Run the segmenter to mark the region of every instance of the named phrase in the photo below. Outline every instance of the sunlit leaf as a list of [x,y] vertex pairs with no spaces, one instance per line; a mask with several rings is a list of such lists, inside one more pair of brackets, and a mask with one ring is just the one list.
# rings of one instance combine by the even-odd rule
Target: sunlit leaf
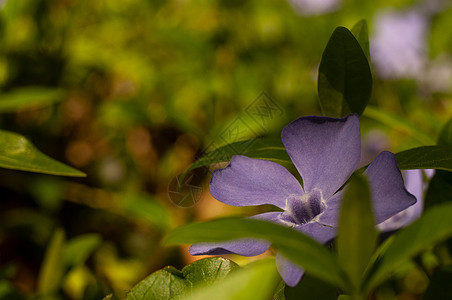
[[18,134],[2,130],[0,130],[0,167],[11,169],[56,175],[66,176],[81,177],[87,176],[84,173],[61,163],[53,159],[42,153],[35,147],[24,137]]
[[152,274],[133,287],[131,291],[127,293],[127,300],[140,300],[145,299],[149,300],[170,299],[170,298],[183,295],[186,296],[197,286],[210,285],[223,281],[229,273],[234,270],[238,269],[238,265],[231,261],[223,258],[216,257],[212,257],[193,262],[180,271],[172,267],[167,267]]
[[368,181],[363,175],[357,175],[350,183],[347,187],[341,207],[340,221],[339,224],[337,242],[337,250],[340,263],[351,279],[355,289],[354,293],[360,293],[361,282],[365,271],[375,249],[377,240],[377,234],[372,207],[371,196]]
[[362,114],[370,99],[372,87],[372,77],[368,61],[364,52],[359,43],[350,31],[343,27],[337,27],[333,33],[324,51],[319,68],[318,81],[318,92],[320,100],[320,105],[324,115],[332,117],[343,117],[349,114],[354,113]]
[[12,112],[23,109],[28,108],[36,108],[49,105],[63,100],[64,92],[60,89],[51,88],[47,87],[34,86],[30,87],[24,87],[16,89],[7,93],[0,93],[0,112]]
[[265,239],[271,242],[288,258],[295,263],[301,266],[308,272],[332,284],[348,288],[349,283],[335,256],[324,246],[318,243],[309,237],[289,228],[272,223],[258,220],[239,218],[228,218],[215,220],[208,222],[191,224],[177,228],[166,237],[165,242],[168,245],[187,243],[208,242],[214,242],[244,238],[252,238]]
[[416,221],[396,234],[393,240],[384,252],[375,272],[369,280],[366,286],[366,290],[369,291],[390,277],[395,270],[404,263],[416,255],[427,249],[452,236],[452,203],[438,205],[428,210]]

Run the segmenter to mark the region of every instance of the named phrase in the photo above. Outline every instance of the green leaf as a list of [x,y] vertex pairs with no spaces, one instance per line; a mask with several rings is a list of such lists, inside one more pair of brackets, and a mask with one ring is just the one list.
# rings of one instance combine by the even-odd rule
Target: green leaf
[[208,153],[195,162],[193,165],[188,168],[187,172],[195,168],[206,166],[214,163],[228,161],[232,158],[233,155],[242,155],[258,159],[266,159],[287,166],[291,164],[291,161],[279,137],[277,138],[267,138],[253,139],[244,141],[236,142],[222,146]]
[[56,293],[58,290],[63,273],[64,268],[63,259],[63,250],[65,238],[64,232],[61,228],[55,231],[47,248],[43,262],[40,271],[38,279],[37,287],[37,291],[39,295],[44,296],[50,296]]
[[366,20],[362,19],[355,24],[351,30],[352,33],[356,39],[359,43],[368,61],[370,62],[369,40],[368,35],[368,28]]
[[395,270],[414,256],[448,238],[452,236],[452,203],[448,203],[435,206],[428,210],[417,220],[409,226],[398,232],[394,237],[392,242],[388,245],[381,258],[379,264],[366,285],[366,291],[369,291],[390,277]]
[[287,287],[287,300],[303,299],[316,300],[336,300],[336,288],[332,285],[325,282],[308,274],[305,274],[300,282],[297,286],[293,287]]
[[422,145],[432,145],[436,144],[435,140],[425,133],[415,125],[411,123],[406,119],[394,114],[388,113],[390,112],[383,111],[371,106],[367,106],[365,111],[364,116],[368,117],[377,121],[391,128],[407,134],[417,141]]
[[[431,180],[425,197],[425,206],[426,208],[440,203],[444,203],[452,201],[452,173],[447,171],[437,170]],[[444,125],[440,133],[438,140],[438,145],[452,145],[452,118]]]
[[337,27],[333,33],[324,51],[319,68],[318,81],[318,92],[320,100],[320,105],[324,115],[332,117],[343,117],[349,114],[354,113],[362,114],[370,99],[372,87],[372,77],[368,61],[364,52],[359,43],[350,31],[343,27]]
[[452,299],[452,289],[449,288],[452,281],[452,266],[448,266],[442,267],[434,273],[430,280],[430,283],[422,299],[425,300],[450,299]]
[[166,237],[165,242],[168,245],[187,243],[208,242],[215,242],[245,238],[255,238],[268,240],[273,243],[284,256],[302,267],[313,275],[323,279],[325,281],[345,288],[349,288],[349,283],[335,256],[324,246],[318,243],[309,237],[290,228],[285,227],[269,222],[259,220],[239,218],[227,218],[207,222],[190,224],[177,228]]
[[263,259],[250,264],[241,269],[236,271],[226,278],[209,287],[198,287],[191,296],[182,299],[189,300],[266,300],[271,298],[279,281],[279,276],[273,259]]
[[64,258],[66,266],[71,267],[80,264],[84,263],[93,251],[101,244],[102,240],[101,235],[92,233],[94,234],[86,234],[78,236],[69,240],[66,244],[64,248]]
[[0,94],[0,112],[12,112],[23,109],[28,108],[34,108],[51,105],[52,104],[60,101],[64,99],[64,94],[62,90],[53,88],[37,86],[26,87],[18,88],[10,92],[6,93]]
[[42,153],[37,149],[24,137],[18,134],[6,131],[0,130],[0,167],[10,169],[34,172],[48,174],[65,176],[82,177],[86,176],[84,173],[61,163],[53,159]]
[[154,198],[149,195],[143,194],[132,194],[128,193],[126,194],[122,194],[118,196],[118,202],[119,210],[125,213],[126,215],[140,219],[141,219],[153,226],[157,226],[161,229],[165,229],[169,227],[171,217],[168,209]]
[[352,294],[360,294],[360,289],[364,273],[374,252],[377,241],[377,234],[372,207],[371,197],[369,185],[367,179],[362,175],[357,175],[350,183],[346,190],[342,204],[338,231],[337,244],[337,249],[339,260],[343,268],[347,273],[354,287]]
[[187,266],[181,271],[171,267],[167,267],[153,273],[136,285],[131,291],[127,293],[127,300],[143,300],[141,299],[152,300],[169,299],[178,296],[187,295],[191,292],[192,288],[202,285],[211,285],[223,281],[230,272],[238,269],[238,265],[231,261],[220,257],[213,257],[197,261]]
[[437,169],[441,170],[452,171],[452,145],[445,146],[427,146],[419,147],[400,152],[395,155],[398,165],[401,170],[414,169]]

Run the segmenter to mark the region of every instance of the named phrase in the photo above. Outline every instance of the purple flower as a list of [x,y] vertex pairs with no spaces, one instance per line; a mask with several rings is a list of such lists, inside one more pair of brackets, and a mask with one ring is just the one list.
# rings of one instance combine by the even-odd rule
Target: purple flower
[[[323,117],[303,117],[296,120],[282,130],[282,140],[285,148],[303,180],[303,188],[293,175],[279,164],[267,160],[253,159],[243,156],[233,156],[228,166],[213,173],[210,184],[210,192],[218,201],[235,206],[244,206],[270,204],[278,207],[284,211],[263,213],[252,217],[277,223],[291,227],[323,243],[331,241],[335,236],[343,190],[338,191],[354,171],[360,160],[360,128],[358,115],[351,115],[342,119]],[[382,152],[369,166],[365,172],[370,182],[375,219],[377,224],[382,222],[415,203],[417,199],[405,189],[403,180],[393,154],[389,152]],[[189,252],[193,255],[217,255],[233,253],[246,256],[254,256],[265,252],[270,246],[270,242],[254,239],[241,239],[218,243],[198,243],[191,246]],[[304,271],[277,252],[276,259],[278,270],[287,285],[294,286],[299,282]]]

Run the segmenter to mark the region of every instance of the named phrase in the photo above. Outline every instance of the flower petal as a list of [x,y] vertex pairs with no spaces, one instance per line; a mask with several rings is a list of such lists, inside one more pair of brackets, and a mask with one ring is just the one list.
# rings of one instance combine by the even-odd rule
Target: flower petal
[[[190,255],[213,255],[234,254],[238,254],[244,256],[253,256],[261,254],[269,248],[271,243],[263,240],[257,239],[245,238],[247,239],[240,239],[231,241],[221,242],[215,242],[197,243],[190,246],[189,251]],[[255,219],[264,220],[277,223],[282,223],[278,220],[280,220],[280,216],[283,212],[268,212],[249,217],[251,219]]]
[[234,155],[228,166],[213,172],[209,187],[212,196],[223,203],[235,206],[249,206],[265,204],[271,204],[284,209],[287,197],[291,194],[303,194],[301,186],[296,178],[286,169],[280,165],[271,161],[249,158],[244,156]]
[[406,190],[402,176],[396,162],[394,154],[385,150],[375,158],[364,173],[368,177],[372,195],[372,199],[376,225],[382,222],[403,210],[416,203],[416,198]]
[[189,251],[190,255],[215,255],[234,254],[238,254],[244,256],[255,256],[261,254],[267,250],[270,246],[270,242],[265,241],[257,239],[250,239],[240,239],[232,241],[223,242],[219,242],[197,243],[190,246]]
[[[378,225],[377,228],[381,231],[391,231],[399,229],[408,225],[418,218],[422,213],[423,207],[424,193],[426,188],[426,184],[423,179],[423,171],[430,172],[433,170],[419,170],[407,170],[403,171],[404,178],[405,184],[407,191],[415,196],[417,200],[415,204],[400,212],[388,219]],[[427,177],[430,177],[427,173]]]
[[312,116],[299,118],[291,123],[282,130],[282,140],[285,148],[302,177],[304,186],[304,191],[309,192],[316,188],[321,189],[325,201],[337,191],[354,171],[360,159],[360,138],[359,117],[355,114],[342,119]]
[[281,277],[287,285],[293,287],[297,285],[300,281],[304,274],[304,270],[303,269],[286,258],[279,252],[276,255],[275,260],[277,268],[278,271],[281,276]]

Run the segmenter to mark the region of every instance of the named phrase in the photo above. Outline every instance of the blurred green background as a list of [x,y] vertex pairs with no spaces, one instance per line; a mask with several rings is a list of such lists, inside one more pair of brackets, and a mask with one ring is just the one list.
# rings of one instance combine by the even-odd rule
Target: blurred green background
[[[0,299],[99,299],[113,292],[119,297],[148,274],[170,263],[179,268],[191,261],[186,248],[163,248],[159,243],[166,231],[185,223],[224,215],[254,213],[248,208],[232,208],[217,202],[208,193],[208,172],[196,184],[199,188],[193,205],[176,205],[170,195],[175,178],[207,150],[238,138],[224,133],[240,122],[240,139],[265,134],[278,136],[284,125],[302,115],[320,115],[316,84],[317,70],[324,47],[336,26],[352,27],[360,19],[367,19],[371,40],[371,57],[388,57],[379,48],[404,39],[418,21],[409,21],[407,35],[394,29],[388,38],[379,38],[381,15],[390,12],[400,18],[413,12],[421,19],[420,43],[408,42],[392,48],[397,62],[409,56],[408,65],[420,65],[417,69],[399,72],[392,70],[395,61],[372,61],[374,71],[374,88],[370,106],[362,117],[363,155],[367,160],[384,148],[395,152],[435,142],[440,128],[452,116],[452,9],[449,2],[401,0],[381,1],[344,0],[333,11],[311,15],[308,9],[280,0],[259,1],[255,0],[10,0],[1,2],[0,25],[0,128],[24,135],[43,152],[86,173],[87,178],[75,179],[0,169]],[[278,108],[261,123],[249,115],[249,110],[263,99]],[[413,297],[423,292],[419,285],[402,284],[401,290]],[[5,103],[13,98],[25,104],[19,111],[11,111]],[[373,50],[373,42],[384,42]]]

